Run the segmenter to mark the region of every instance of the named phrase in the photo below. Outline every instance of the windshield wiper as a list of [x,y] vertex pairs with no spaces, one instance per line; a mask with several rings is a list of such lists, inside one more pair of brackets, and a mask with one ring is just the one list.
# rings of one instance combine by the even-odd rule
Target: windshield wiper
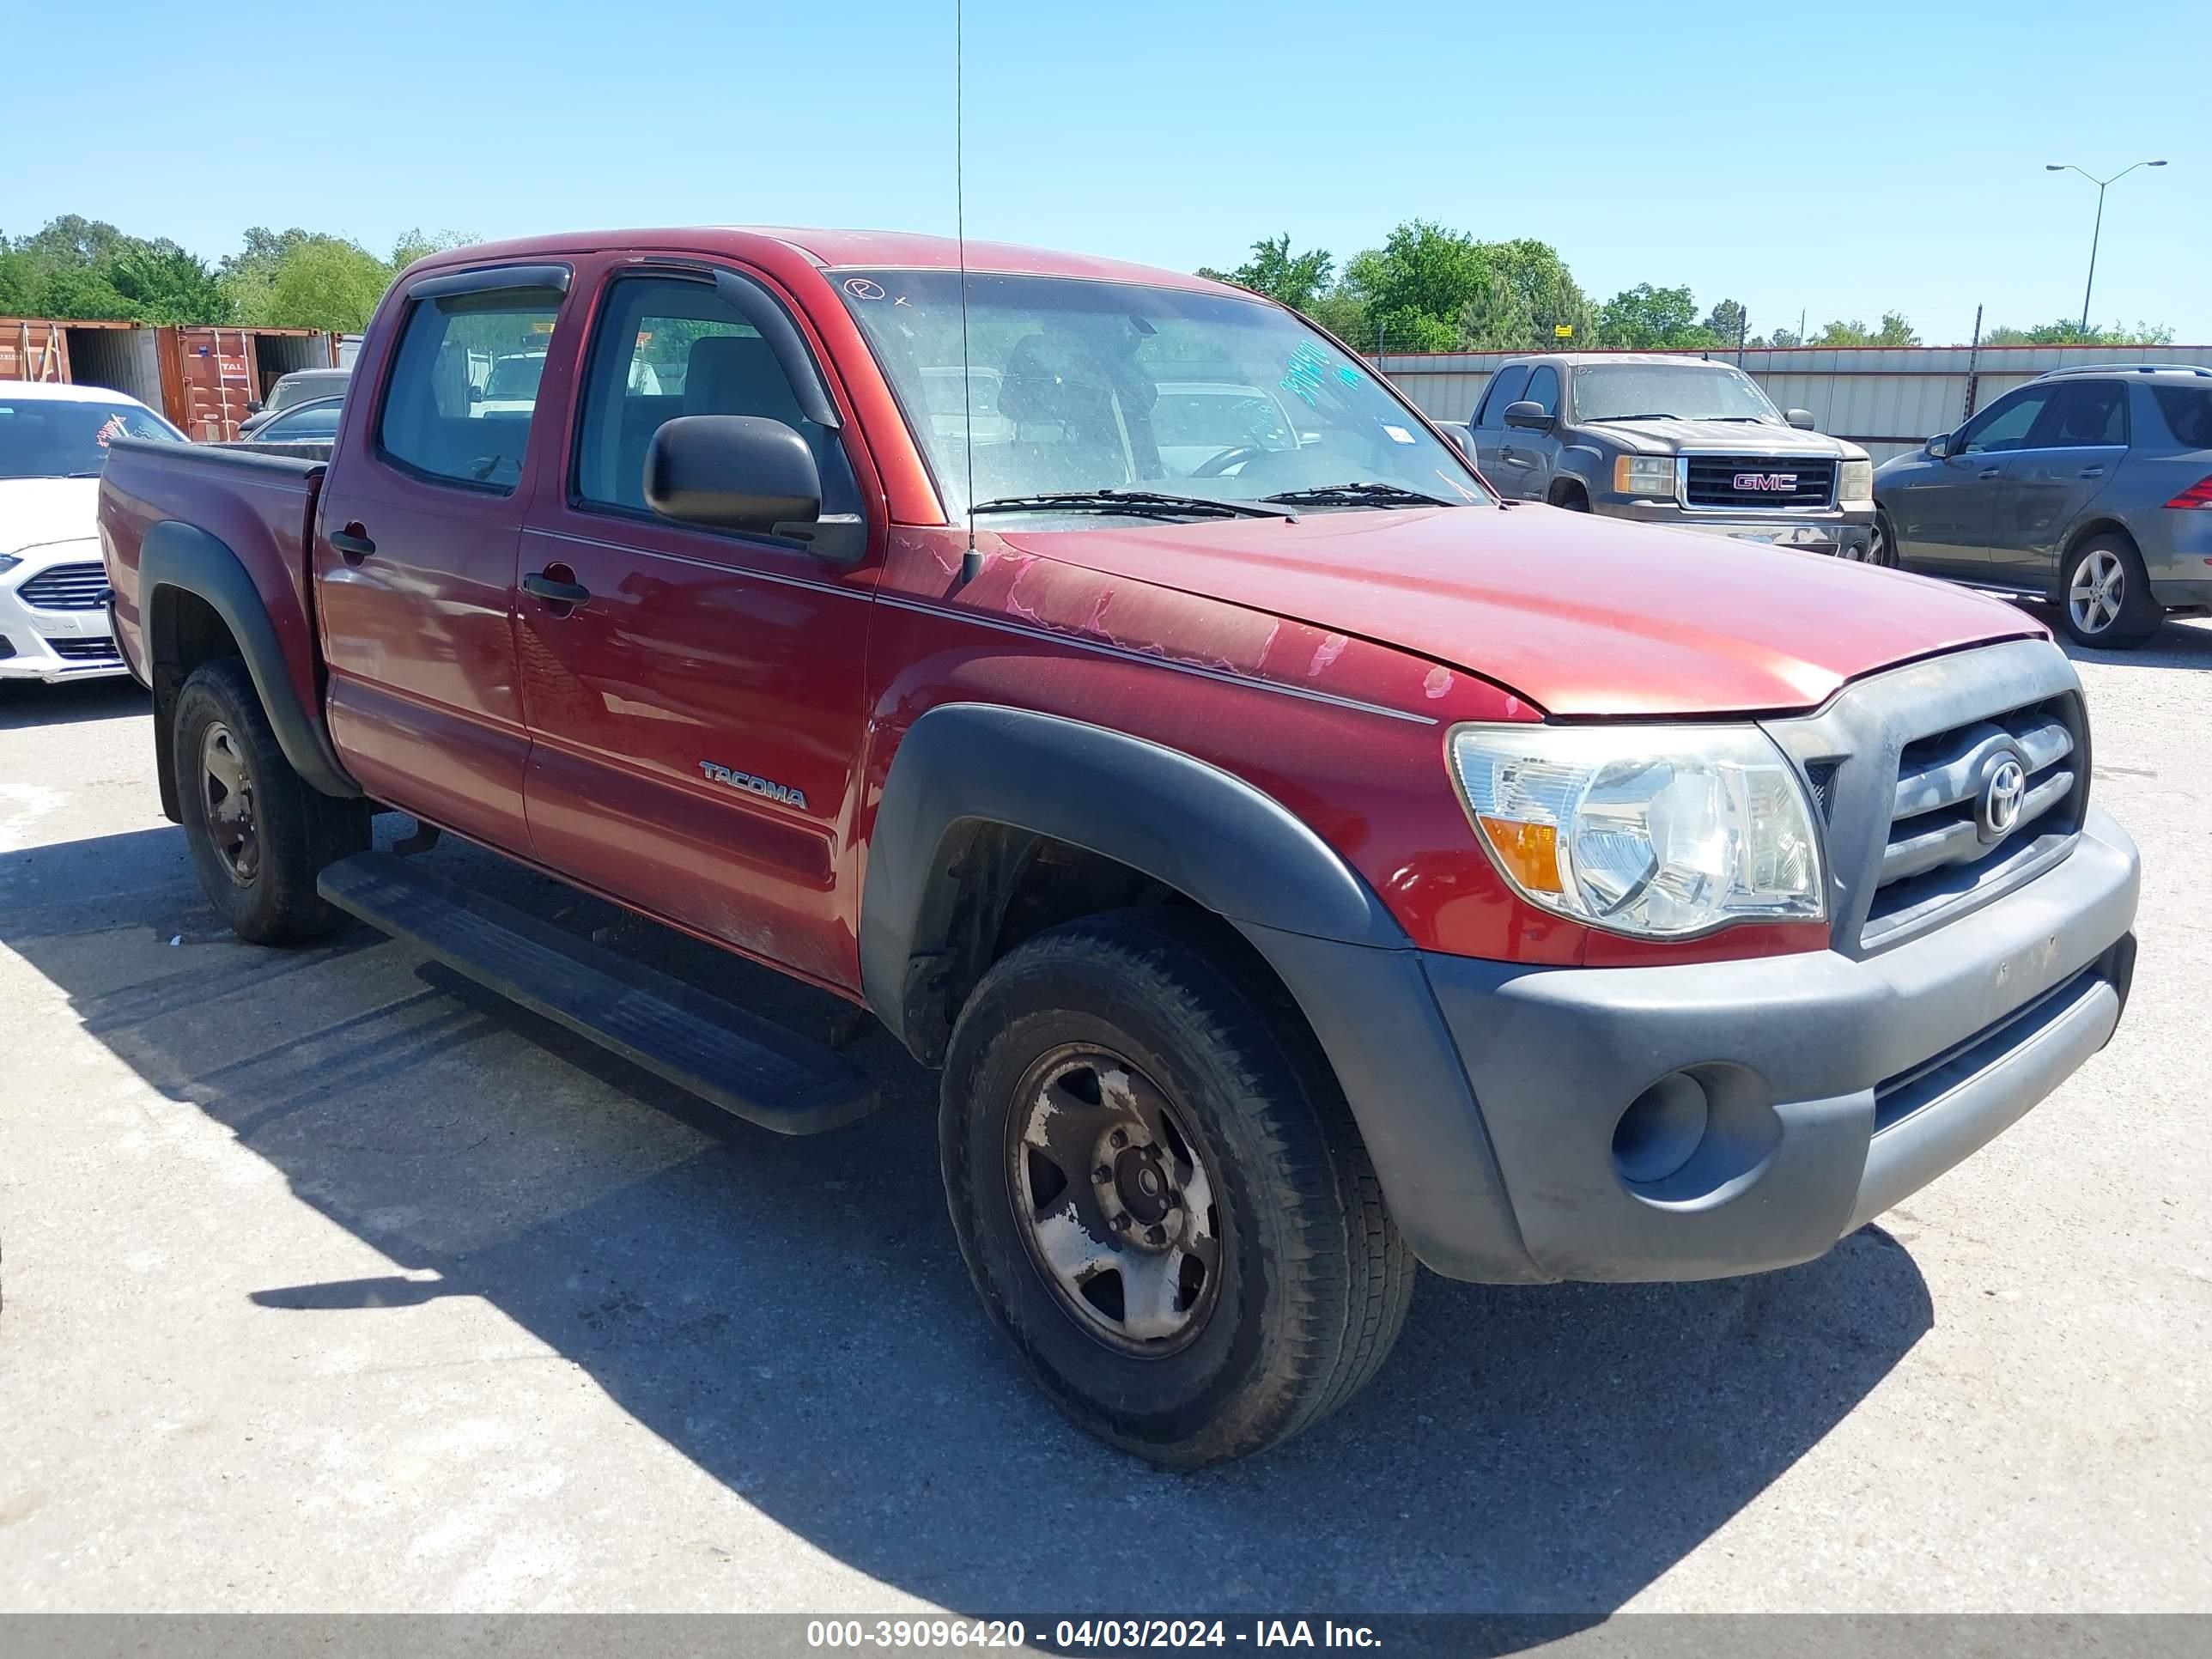
[[1443,498],[1399,485],[1379,482],[1353,482],[1313,487],[1277,493],[1261,498],[1268,502],[1289,506],[1345,505],[1384,507],[1395,505],[1450,506],[1457,504]]
[[1765,416],[1715,415],[1694,417],[1700,420],[1717,422],[1770,423]]
[[1685,418],[1668,412],[1650,412],[1597,416],[1587,416],[1580,417],[1585,424],[1654,420],[1666,420]]
[[1281,518],[1288,515],[1248,503],[1140,490],[1108,489],[998,498],[975,504],[970,510],[976,514],[1023,511],[1095,511],[1139,516],[1169,518],[1187,516]]

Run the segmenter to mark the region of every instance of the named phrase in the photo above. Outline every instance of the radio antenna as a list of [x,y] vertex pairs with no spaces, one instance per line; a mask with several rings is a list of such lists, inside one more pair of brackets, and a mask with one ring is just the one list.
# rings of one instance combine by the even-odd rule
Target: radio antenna
[[967,542],[961,568],[962,586],[979,575],[983,561],[975,544],[975,442],[973,427],[972,373],[969,325],[969,286],[964,235],[964,0],[955,0],[956,183],[956,237],[958,264],[963,403],[963,434],[965,455]]

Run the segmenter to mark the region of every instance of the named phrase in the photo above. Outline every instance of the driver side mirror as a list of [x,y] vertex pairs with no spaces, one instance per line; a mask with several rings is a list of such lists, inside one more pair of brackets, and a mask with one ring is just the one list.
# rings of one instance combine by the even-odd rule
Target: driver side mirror
[[1502,413],[1504,426],[1548,433],[1557,425],[1556,417],[1545,410],[1542,405],[1532,400],[1526,399],[1509,404]]
[[1929,436],[1923,447],[1923,453],[1930,459],[1943,459],[1949,454],[1953,434],[1949,433],[1941,433]]
[[1815,429],[1814,418],[1809,411],[1801,408],[1792,408],[1785,410],[1785,422],[1792,428],[1810,431]]
[[262,412],[264,407],[264,400],[257,398],[252,398],[247,400],[246,409],[249,415],[257,415]]
[[866,521],[860,514],[823,515],[821,471],[805,437],[784,422],[757,416],[702,415],[675,417],[660,425],[650,441],[644,465],[643,494],[652,511],[677,521],[710,528],[769,535],[803,543],[818,556],[846,562],[866,552]]

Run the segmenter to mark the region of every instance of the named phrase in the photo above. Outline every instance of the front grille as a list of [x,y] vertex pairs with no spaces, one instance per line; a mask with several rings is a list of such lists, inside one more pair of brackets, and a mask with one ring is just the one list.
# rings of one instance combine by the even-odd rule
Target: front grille
[[1681,459],[1683,503],[1692,507],[1738,508],[1828,507],[1833,501],[1836,463],[1832,459],[1744,455],[1690,455]]
[[23,582],[16,591],[23,602],[35,609],[48,611],[90,611],[106,608],[110,592],[106,570],[98,561],[58,565]]
[[[1900,755],[1887,831],[1862,943],[1871,945],[1886,934],[1917,924],[2062,850],[2080,828],[2087,792],[2079,696],[2069,693],[1940,731],[1906,743]],[[2017,762],[2022,773],[2015,813],[2008,823],[1991,817],[1989,798],[1993,778],[2008,760]]]
[[119,662],[121,657],[112,639],[90,639],[61,640],[50,638],[45,641],[57,655],[66,660],[76,662]]

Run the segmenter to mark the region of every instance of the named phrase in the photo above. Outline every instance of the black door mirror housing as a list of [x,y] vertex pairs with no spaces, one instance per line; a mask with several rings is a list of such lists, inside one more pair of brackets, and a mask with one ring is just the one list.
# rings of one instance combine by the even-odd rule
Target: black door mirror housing
[[1948,433],[1939,433],[1929,437],[1923,447],[1923,453],[1931,459],[1943,459],[1948,455],[1952,434]]
[[1549,432],[1557,425],[1556,416],[1546,411],[1542,405],[1532,400],[1524,399],[1508,404],[1502,414],[1504,426],[1541,432]]
[[1785,411],[1785,421],[1792,428],[1810,431],[1815,429],[1814,419],[1811,412],[1801,408],[1791,408]]
[[643,495],[652,511],[678,521],[720,529],[770,534],[811,541],[822,512],[822,486],[819,468],[805,437],[784,422],[757,416],[702,415],[672,418],[659,428],[650,442],[644,466]]

